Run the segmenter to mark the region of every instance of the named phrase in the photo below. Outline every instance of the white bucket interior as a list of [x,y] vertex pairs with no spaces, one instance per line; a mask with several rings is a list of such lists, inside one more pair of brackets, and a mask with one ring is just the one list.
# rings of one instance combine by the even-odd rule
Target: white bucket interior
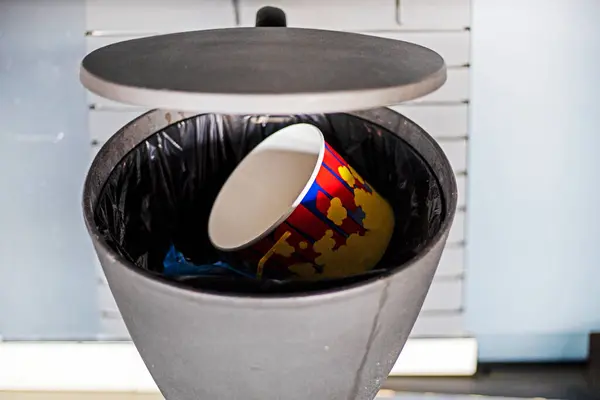
[[320,130],[311,124],[295,124],[276,132],[263,141],[246,156],[229,177],[216,198],[209,218],[208,229],[209,238],[214,246],[222,250],[234,250],[245,246],[259,239],[283,222],[301,201],[314,181],[322,161],[324,150],[324,139]]

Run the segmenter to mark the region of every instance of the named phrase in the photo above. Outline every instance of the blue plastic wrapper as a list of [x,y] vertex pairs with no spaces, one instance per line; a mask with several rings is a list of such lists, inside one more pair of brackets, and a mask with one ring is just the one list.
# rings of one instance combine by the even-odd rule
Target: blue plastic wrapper
[[190,261],[172,245],[168,251],[163,262],[163,275],[170,278],[191,277],[234,276],[241,276],[249,278],[253,278],[252,276],[232,267],[226,263],[219,261],[209,264],[197,265]]

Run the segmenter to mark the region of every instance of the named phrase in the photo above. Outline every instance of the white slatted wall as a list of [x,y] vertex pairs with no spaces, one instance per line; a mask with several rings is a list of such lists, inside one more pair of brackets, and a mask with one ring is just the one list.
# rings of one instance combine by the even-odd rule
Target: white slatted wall
[[[463,302],[464,242],[465,238],[464,223],[466,211],[468,116],[469,101],[470,13],[470,0],[309,0],[239,0],[237,12],[232,3],[222,0],[153,0],[141,3],[134,0],[87,0],[87,27],[86,38],[88,51],[119,41],[137,37],[178,31],[253,25],[256,11],[263,5],[281,6],[286,12],[289,26],[293,26],[352,31],[418,43],[436,50],[444,57],[449,67],[447,83],[439,90],[421,99],[392,108],[418,123],[437,139],[452,163],[459,184],[459,209],[437,274],[413,333],[413,337],[436,337],[459,336],[464,333],[462,316]],[[89,130],[92,158],[103,143],[121,127],[145,111],[103,99],[89,93],[87,99],[89,106]],[[102,339],[125,339],[128,335],[97,261],[98,289],[103,327]]]

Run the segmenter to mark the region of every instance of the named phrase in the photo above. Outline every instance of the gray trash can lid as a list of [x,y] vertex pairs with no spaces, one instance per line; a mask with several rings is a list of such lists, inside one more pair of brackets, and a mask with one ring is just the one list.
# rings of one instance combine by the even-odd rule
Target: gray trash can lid
[[103,97],[124,103],[148,107],[186,111],[238,114],[283,114],[328,113],[363,110],[396,104],[423,96],[437,89],[446,81],[446,70],[443,58],[433,51],[412,43],[353,33],[293,28],[236,28],[177,33],[130,40],[103,47],[87,55],[82,63],[80,77],[85,87]]

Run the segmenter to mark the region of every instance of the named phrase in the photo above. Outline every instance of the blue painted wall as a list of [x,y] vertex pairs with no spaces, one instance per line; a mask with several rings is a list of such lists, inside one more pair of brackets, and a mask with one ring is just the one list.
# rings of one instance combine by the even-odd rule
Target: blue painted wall
[[99,328],[92,250],[81,216],[80,202],[83,180],[90,156],[85,93],[78,81],[78,64],[84,55],[85,1],[4,0],[0,2],[0,335],[7,339],[93,339]]
[[471,136],[469,145],[468,252],[466,304],[467,326],[479,338],[481,359],[485,361],[584,359],[587,354],[587,334],[594,329],[600,329],[600,158],[597,153],[600,148],[600,74],[597,69],[600,64],[600,0],[473,0],[473,11]]

